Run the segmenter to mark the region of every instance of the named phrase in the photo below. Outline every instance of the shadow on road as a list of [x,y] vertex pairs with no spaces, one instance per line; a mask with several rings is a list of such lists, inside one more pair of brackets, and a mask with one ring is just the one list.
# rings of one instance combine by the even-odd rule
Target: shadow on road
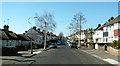
[[9,60],[19,62],[32,62],[30,61],[35,62],[35,60],[26,60],[20,59],[22,60],[14,59],[1,59],[4,60]]

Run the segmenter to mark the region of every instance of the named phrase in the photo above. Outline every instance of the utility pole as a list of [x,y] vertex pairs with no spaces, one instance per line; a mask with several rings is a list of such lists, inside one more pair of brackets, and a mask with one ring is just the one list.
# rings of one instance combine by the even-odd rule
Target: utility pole
[[46,48],[46,37],[47,27],[47,23],[45,21],[45,34],[44,32],[45,36],[44,47],[45,50]]
[[80,19],[79,28],[80,28],[79,33],[79,37],[78,40],[79,38],[79,43],[78,47],[81,47],[81,17],[80,15]]

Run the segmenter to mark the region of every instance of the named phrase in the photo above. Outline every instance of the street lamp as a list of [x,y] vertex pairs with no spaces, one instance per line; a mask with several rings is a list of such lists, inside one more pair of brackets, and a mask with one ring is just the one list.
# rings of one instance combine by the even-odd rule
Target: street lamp
[[[29,17],[28,20],[28,22],[31,26],[31,34],[32,34],[32,26],[33,26],[30,22],[29,20],[32,18],[38,18],[36,17]],[[33,54],[32,43],[32,35],[31,36],[30,34],[31,40],[30,39],[31,49],[31,54]]]

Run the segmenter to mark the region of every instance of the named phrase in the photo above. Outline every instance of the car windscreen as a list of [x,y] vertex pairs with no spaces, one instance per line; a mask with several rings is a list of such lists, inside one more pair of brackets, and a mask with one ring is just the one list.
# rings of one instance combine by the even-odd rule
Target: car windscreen
[[71,43],[74,45],[76,45],[76,43]]
[[55,44],[50,44],[53,45],[57,45]]

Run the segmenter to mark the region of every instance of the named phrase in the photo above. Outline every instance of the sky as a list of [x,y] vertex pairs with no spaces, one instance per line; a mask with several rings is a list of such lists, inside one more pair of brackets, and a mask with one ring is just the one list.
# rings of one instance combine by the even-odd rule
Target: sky
[[[37,12],[39,16],[43,14],[44,14],[45,11],[53,13],[55,18],[56,24],[57,27],[56,27],[54,32],[53,33],[57,35],[59,35],[60,32],[63,32],[64,36],[66,36],[70,35],[70,31],[67,28],[69,25],[71,21],[71,20],[75,14],[81,11],[84,15],[85,19],[86,17],[87,22],[84,24],[82,24],[82,29],[95,28],[96,28],[98,24],[104,24],[109,18],[113,16],[113,17],[117,17],[118,13],[118,2],[2,2],[2,23],[0,24],[0,28],[4,28],[2,27],[6,24],[10,25],[9,26],[9,30],[16,32],[18,34],[24,33],[24,32],[30,28],[31,28],[31,26],[28,22],[28,18],[30,17],[34,17]],[[35,20],[34,19],[30,19],[30,21],[34,27],[35,24]]]

